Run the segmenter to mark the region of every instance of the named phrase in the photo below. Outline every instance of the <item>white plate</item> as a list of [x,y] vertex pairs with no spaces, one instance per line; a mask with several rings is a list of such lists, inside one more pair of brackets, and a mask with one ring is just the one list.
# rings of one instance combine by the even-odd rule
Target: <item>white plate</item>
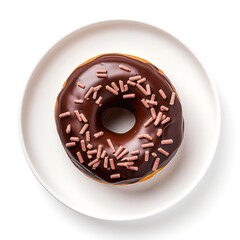
[[[143,23],[128,21],[107,21],[86,26],[72,33],[64,38],[48,51],[39,63],[32,74],[26,88],[22,103],[21,116],[21,136],[26,157],[32,170],[40,182],[55,198],[76,211],[97,218],[111,220],[126,220],[142,218],[162,211],[177,203],[193,189],[201,179],[211,163],[217,145],[220,128],[220,111],[218,99],[214,88],[202,66],[190,50],[175,38],[158,28]],[[63,83],[76,66],[88,59],[99,54],[112,52],[125,53],[145,58],[163,70],[175,86],[181,98],[185,122],[185,136],[181,147],[172,161],[164,170],[148,181],[127,186],[110,186],[96,182],[85,176],[71,163],[62,146],[58,137],[54,120],[54,109],[55,101]]]

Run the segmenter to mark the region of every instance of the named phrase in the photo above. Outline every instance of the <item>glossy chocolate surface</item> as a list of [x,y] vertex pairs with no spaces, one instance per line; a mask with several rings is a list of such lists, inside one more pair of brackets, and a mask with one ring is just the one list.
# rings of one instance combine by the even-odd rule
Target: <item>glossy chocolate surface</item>
[[[66,151],[74,165],[86,174],[96,180],[103,182],[115,184],[125,184],[134,183],[153,173],[152,168],[156,157],[152,157],[151,153],[156,153],[160,159],[159,169],[167,165],[174,155],[182,142],[183,134],[183,124],[182,109],[177,93],[175,100],[174,105],[169,105],[170,99],[172,94],[175,90],[166,76],[153,65],[133,58],[126,55],[116,54],[105,54],[85,63],[74,70],[67,80],[57,99],[55,114],[56,123],[58,132],[63,145]],[[146,78],[146,82],[140,84],[145,88],[148,83],[151,88],[151,94],[155,94],[158,105],[154,107],[158,114],[161,105],[168,107],[170,111],[163,111],[164,114],[171,119],[168,123],[154,126],[154,120],[148,127],[144,127],[144,124],[151,116],[150,110],[142,104],[141,99],[150,99],[152,95],[146,96],[135,86],[128,85],[128,91],[124,93],[118,92],[117,97],[105,89],[106,85],[111,86],[111,82],[115,82],[119,87],[119,80],[122,80],[126,85],[129,78],[137,75]],[[107,152],[107,156],[114,159],[116,169],[114,170],[104,168],[102,158],[99,166],[95,170],[88,166],[88,163],[96,158],[94,154],[92,160],[88,158],[86,152],[81,151],[80,142],[76,142],[76,146],[67,148],[66,149],[65,144],[70,141],[71,136],[79,137],[82,140],[86,140],[85,135],[78,134],[85,122],[80,122],[74,113],[77,110],[85,115],[88,120],[89,126],[87,130],[91,132],[91,143],[96,150],[100,143]],[[112,132],[104,127],[102,120],[104,111],[111,107],[122,107],[131,111],[135,116],[136,122],[133,128],[127,132],[122,134]],[[134,166],[138,166],[138,171],[133,171],[121,166],[117,166],[117,163],[122,161],[116,159],[113,154],[107,143],[106,139],[110,139],[116,149],[121,145],[130,151],[126,156],[131,156],[130,152],[140,149],[140,154],[138,160],[134,161]],[[102,95],[102,106],[97,105],[90,94],[89,100],[85,100],[84,96],[90,88],[102,85],[102,87],[98,92],[98,97]],[[139,134],[149,134],[153,139],[154,147],[145,149],[141,148],[141,144],[150,142],[146,139],[138,139]],[[106,69],[108,78],[97,78],[96,74],[99,69]],[[135,98],[129,99],[123,99],[123,94],[129,94],[135,92]],[[164,139],[173,139],[173,144],[162,145],[161,142]],[[76,155],[79,150],[84,158],[84,163],[80,163]],[[165,100],[159,95],[159,89],[163,89],[167,97]],[[71,113],[71,116],[59,118],[59,114],[63,113],[68,111]],[[144,160],[144,154],[146,150],[150,152],[149,162]],[[96,139],[93,135],[101,131],[105,132],[103,136]],[[168,152],[169,156],[164,155],[157,150],[161,147]],[[121,64],[131,69],[131,72],[125,71],[119,68]],[[70,134],[66,134],[66,128],[68,124],[72,125]],[[109,176],[113,174],[120,174],[120,178],[112,179]],[[85,101],[81,104],[74,103],[75,99],[81,99]],[[155,134],[161,127],[163,131],[160,137]],[[85,85],[84,89],[77,86],[77,81]]]

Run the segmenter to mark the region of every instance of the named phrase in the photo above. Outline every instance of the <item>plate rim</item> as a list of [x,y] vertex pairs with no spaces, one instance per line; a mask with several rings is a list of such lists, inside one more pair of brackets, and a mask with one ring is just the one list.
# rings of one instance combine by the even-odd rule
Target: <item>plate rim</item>
[[[212,163],[218,147],[220,137],[221,127],[221,110],[219,96],[212,76],[210,77],[209,71],[199,56],[187,45],[178,38],[173,35],[164,29],[156,25],[151,24],[136,20],[120,19],[108,19],[110,20],[97,21],[84,25],[65,35],[51,46],[47,50],[40,58],[37,62],[34,68],[31,72],[29,77],[24,86],[20,98],[18,110],[18,129],[21,146],[24,156],[32,172],[40,184],[46,189],[48,193],[65,206],[73,210],[78,213],[101,220],[114,221],[130,221],[137,220],[153,216],[161,213],[176,205],[192,192],[197,186],[201,181]],[[106,24],[122,24],[127,23],[141,25],[160,31],[169,36],[186,48],[195,58],[205,73],[213,94],[213,98],[216,111],[216,120],[217,118],[216,126],[214,144],[211,151],[210,151],[208,163],[199,175],[191,185],[190,183],[188,187],[185,191],[163,208],[158,209],[158,211],[150,211],[146,213],[135,216],[130,217],[112,218],[101,216],[97,216],[93,214],[85,212],[80,212],[73,206],[68,202],[64,200],[52,189],[48,185],[45,180],[41,177],[36,169],[33,164],[28,154],[24,139],[23,127],[23,119],[24,101],[27,91],[27,89],[32,80],[32,77],[36,69],[53,49],[64,41],[69,37],[74,35],[79,31],[93,27],[102,26]]]

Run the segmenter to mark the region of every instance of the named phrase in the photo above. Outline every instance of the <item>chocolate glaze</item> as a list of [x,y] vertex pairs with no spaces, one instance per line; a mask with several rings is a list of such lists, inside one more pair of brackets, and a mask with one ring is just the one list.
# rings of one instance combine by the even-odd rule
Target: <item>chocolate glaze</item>
[[[169,105],[172,92],[176,92],[174,88],[166,76],[153,65],[126,55],[116,54],[105,54],[87,62],[80,66],[72,72],[58,96],[55,111],[55,117],[58,132],[64,148],[74,165],[83,172],[94,179],[102,182],[116,184],[124,184],[135,183],[153,173],[152,168],[155,158],[151,156],[148,162],[144,161],[144,154],[145,150],[156,153],[161,160],[158,169],[165,167],[175,154],[182,141],[183,135],[183,125],[182,108],[177,94],[173,107]],[[139,75],[146,77],[147,81],[141,84],[144,88],[147,83],[150,84],[152,93],[156,94],[156,100],[159,104],[155,108],[157,114],[161,105],[169,106],[169,111],[163,113],[171,118],[171,121],[164,125],[159,124],[156,128],[152,122],[147,128],[142,125],[151,117],[150,110],[145,107],[140,100],[144,98],[148,99],[152,96],[145,96],[137,87],[129,86],[129,90],[116,96],[106,90],[105,85],[111,86],[111,82],[115,82],[117,86],[120,79],[126,84],[128,77]],[[65,145],[69,140],[71,136],[76,136],[85,140],[85,135],[78,134],[84,123],[80,122],[74,113],[76,109],[83,113],[87,117],[89,125],[88,129],[91,134],[91,143],[95,150],[100,143],[106,151],[109,157],[114,159],[116,170],[105,169],[103,166],[103,158],[98,168],[94,170],[87,166],[89,162],[95,159],[95,155],[91,160],[87,158],[87,154],[81,150],[80,144],[78,141],[75,147],[66,148]],[[111,107],[122,107],[131,111],[135,116],[136,122],[133,128],[127,132],[122,134],[112,132],[103,126],[102,119],[104,111]],[[113,156],[112,152],[107,143],[107,138],[111,139],[116,149],[121,145],[125,146],[129,151],[128,157],[131,151],[139,149],[140,151],[139,159],[134,162],[134,166],[138,166],[139,171],[132,171],[117,165],[118,160]],[[84,100],[84,96],[91,86],[103,85],[97,95],[103,97],[102,106],[100,107],[96,104],[91,95],[88,100]],[[138,139],[138,134],[148,134],[153,137],[154,147],[146,149],[141,148],[141,144],[149,142],[147,139]],[[95,73],[100,69],[107,69],[108,78],[98,78]],[[123,99],[122,94],[135,93],[136,97],[133,99]],[[72,116],[59,119],[59,114],[70,110]],[[173,139],[173,143],[168,145],[161,145],[161,139]],[[93,134],[103,130],[104,134],[101,138],[94,139]],[[157,151],[160,146],[170,154],[167,157]],[[84,163],[80,163],[76,155],[79,150],[84,158]],[[131,72],[125,71],[119,68],[120,63],[130,68]],[[163,89],[168,99],[163,99],[159,94],[159,89]],[[156,133],[160,126],[163,130],[161,137],[156,137]],[[111,179],[110,174],[120,173],[120,178]],[[69,135],[65,131],[68,124],[71,124],[72,129]],[[81,104],[73,103],[75,99],[83,99],[85,103]],[[83,90],[77,86],[78,80],[86,86]]]

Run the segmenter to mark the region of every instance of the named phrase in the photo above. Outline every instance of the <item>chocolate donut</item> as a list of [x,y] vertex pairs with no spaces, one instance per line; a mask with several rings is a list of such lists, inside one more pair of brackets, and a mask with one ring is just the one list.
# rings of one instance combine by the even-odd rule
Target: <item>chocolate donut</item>
[[[177,151],[182,142],[184,126],[181,103],[174,87],[164,73],[146,60],[134,56],[119,54],[104,54],[91,59],[76,68],[68,78],[57,98],[55,109],[55,118],[58,132],[64,148],[74,165],[88,176],[103,183],[120,184],[130,184],[148,179],[168,164]],[[120,134],[111,131],[103,126],[103,120],[104,111],[113,107],[119,107],[127,109],[133,113],[136,119],[136,123],[128,132]]]

